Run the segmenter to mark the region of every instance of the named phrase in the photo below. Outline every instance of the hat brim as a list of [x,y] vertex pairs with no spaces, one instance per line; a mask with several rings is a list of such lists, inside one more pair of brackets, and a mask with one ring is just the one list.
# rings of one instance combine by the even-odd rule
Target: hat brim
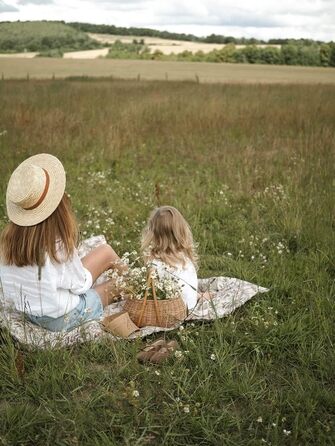
[[[20,226],[31,226],[36,225],[47,219],[56,209],[61,201],[65,191],[66,180],[66,176],[64,168],[62,164],[55,156],[48,154],[39,154],[30,157],[20,164],[17,169],[25,164],[34,164],[46,170],[49,175],[49,187],[45,197],[40,205],[34,209],[26,210],[21,207],[16,205],[9,200],[8,195],[8,188],[7,186],[6,202],[8,218],[14,223]],[[29,181],[28,177],[25,181]]]

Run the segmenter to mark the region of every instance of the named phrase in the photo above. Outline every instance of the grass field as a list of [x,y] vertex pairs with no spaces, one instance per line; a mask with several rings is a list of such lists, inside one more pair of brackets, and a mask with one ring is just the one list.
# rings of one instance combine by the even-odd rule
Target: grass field
[[335,70],[330,68],[287,66],[256,65],[246,64],[220,64],[200,62],[169,62],[138,60],[108,60],[98,59],[93,61],[83,59],[79,60],[42,58],[32,59],[0,58],[0,76],[5,79],[17,79],[36,78],[40,79],[61,78],[76,76],[112,77],[122,79],[161,80],[188,80],[204,82],[245,83],[294,83],[335,84]]
[[82,236],[103,233],[119,253],[137,249],[140,231],[151,209],[157,204],[170,204],[179,208],[189,221],[199,248],[201,277],[219,275],[238,277],[271,288],[270,292],[256,297],[229,317],[212,323],[188,324],[183,331],[168,336],[180,340],[184,354],[161,367],[143,367],[134,358],[144,341],[90,344],[65,350],[19,353],[4,334],[0,352],[0,445],[187,445],[244,446],[267,445],[332,446],[335,442],[334,315],[334,213],[335,86],[329,85],[214,85],[184,82],[60,81],[5,81],[0,83],[0,123],[1,225],[5,224],[4,195],[9,175],[19,162],[34,153],[49,152],[61,158],[67,171],[68,189],[81,224]]

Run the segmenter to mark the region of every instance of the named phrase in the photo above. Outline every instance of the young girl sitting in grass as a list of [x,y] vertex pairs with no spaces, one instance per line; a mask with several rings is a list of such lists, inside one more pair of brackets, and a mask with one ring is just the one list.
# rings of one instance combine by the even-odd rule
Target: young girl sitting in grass
[[191,229],[186,221],[179,211],[175,208],[170,206],[163,206],[154,210],[150,216],[148,223],[142,234],[142,244],[141,248],[146,261],[151,261],[160,279],[167,277],[175,278],[182,291],[182,297],[189,311],[193,309],[197,302],[197,274],[196,270],[197,260]]
[[117,292],[111,280],[92,288],[93,283],[104,271],[113,267],[122,268],[122,264],[118,263],[120,259],[109,245],[103,245],[95,249],[82,259],[78,257],[76,247],[78,240],[78,228],[68,197],[65,193],[65,171],[60,161],[52,155],[40,154],[27,158],[13,173],[7,186],[7,212],[10,222],[0,235],[0,252],[1,256],[0,271],[1,281],[5,300],[11,303],[32,322],[52,331],[70,330],[88,320],[100,319],[104,307],[110,303]]

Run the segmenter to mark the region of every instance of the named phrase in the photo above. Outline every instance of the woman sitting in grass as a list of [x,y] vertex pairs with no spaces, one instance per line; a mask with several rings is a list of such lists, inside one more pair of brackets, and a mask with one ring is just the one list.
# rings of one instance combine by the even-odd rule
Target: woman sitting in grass
[[122,264],[118,263],[120,259],[109,245],[103,245],[95,249],[82,259],[79,258],[76,248],[78,237],[77,223],[71,207],[69,199],[65,192],[65,171],[59,160],[53,156],[46,154],[39,154],[31,157],[22,163],[12,174],[7,189],[7,211],[10,222],[1,234],[0,243],[1,262],[0,267],[1,279],[5,300],[10,302],[32,322],[51,331],[69,330],[89,320],[100,319],[105,306],[112,302],[117,291],[111,280],[92,288],[96,279],[106,270],[115,267],[123,269]]

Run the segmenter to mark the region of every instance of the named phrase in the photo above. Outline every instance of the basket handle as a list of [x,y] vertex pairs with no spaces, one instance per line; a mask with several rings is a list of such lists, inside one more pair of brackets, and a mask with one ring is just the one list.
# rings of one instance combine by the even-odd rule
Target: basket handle
[[143,302],[140,315],[138,321],[137,320],[137,325],[140,326],[143,316],[145,307],[146,305],[147,297],[149,289],[149,288],[151,281],[151,273],[150,270],[147,279],[146,289],[144,295]]
[[151,282],[152,290],[154,301],[154,305],[158,322],[161,324],[161,321],[159,312],[158,307],[158,303],[156,293],[155,285],[153,277],[151,277]]
[[146,289],[143,300],[143,302],[140,315],[136,325],[140,326],[143,316],[147,300],[148,292],[150,287],[151,287],[154,300],[154,304],[157,318],[159,323],[160,323],[160,315],[159,315],[157,299],[154,281],[151,275],[151,270],[149,270]]

